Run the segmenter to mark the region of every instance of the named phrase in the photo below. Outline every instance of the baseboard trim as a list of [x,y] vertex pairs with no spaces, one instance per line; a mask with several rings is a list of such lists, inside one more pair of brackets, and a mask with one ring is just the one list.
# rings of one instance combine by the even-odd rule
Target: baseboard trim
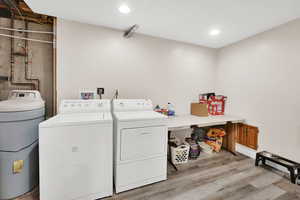
[[[236,151],[240,153],[253,159],[257,158],[256,157],[256,155],[257,151],[240,144],[236,144]],[[280,171],[285,173],[289,173],[287,169],[275,163],[274,163],[267,161],[266,160],[266,164]]]
[[236,151],[240,153],[253,159],[257,158],[256,157],[256,155],[257,151],[249,148],[245,146],[240,144],[236,144]]

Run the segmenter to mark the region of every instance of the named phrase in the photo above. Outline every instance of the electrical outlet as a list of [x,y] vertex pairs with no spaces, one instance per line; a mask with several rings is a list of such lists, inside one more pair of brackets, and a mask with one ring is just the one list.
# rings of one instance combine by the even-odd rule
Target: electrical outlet
[[104,93],[104,88],[97,88],[97,94],[99,95],[103,95]]

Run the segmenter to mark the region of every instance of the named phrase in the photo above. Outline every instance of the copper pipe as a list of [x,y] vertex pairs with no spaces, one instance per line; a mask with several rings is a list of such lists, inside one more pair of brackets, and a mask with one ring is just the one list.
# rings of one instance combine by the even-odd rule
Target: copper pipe
[[[28,64],[28,56],[29,52],[28,45],[28,40],[25,40],[25,80],[32,81],[36,82],[35,87],[39,92],[40,88],[40,80],[38,79],[33,79],[29,76],[28,71],[29,73]],[[28,28],[28,23],[29,22],[25,21],[25,30],[29,29]],[[25,38],[28,38],[28,32],[25,32]]]
[[[10,81],[11,85],[20,86],[30,86],[31,90],[33,87],[35,90],[35,84],[31,83],[20,82],[16,82],[14,78],[14,66],[15,62],[14,55],[14,38],[12,37],[10,41],[11,43],[10,61],[10,69],[11,67],[10,72]],[[12,12],[11,19],[11,23],[10,23],[12,30],[14,27],[14,15],[12,11],[11,14]],[[11,31],[11,36],[14,36],[14,31]]]

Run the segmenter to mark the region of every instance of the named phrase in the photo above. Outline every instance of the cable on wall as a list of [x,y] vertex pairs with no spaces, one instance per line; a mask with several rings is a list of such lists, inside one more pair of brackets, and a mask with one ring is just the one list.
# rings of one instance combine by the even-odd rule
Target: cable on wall
[[47,41],[35,39],[28,38],[16,36],[8,35],[4,34],[0,34],[0,36],[1,36],[17,39],[26,40],[30,41],[44,43],[51,44],[55,43],[52,41]]
[[42,31],[27,30],[23,29],[13,29],[5,27],[0,27],[0,30],[14,31],[19,32],[35,33],[40,34],[53,34],[54,36],[54,32]]

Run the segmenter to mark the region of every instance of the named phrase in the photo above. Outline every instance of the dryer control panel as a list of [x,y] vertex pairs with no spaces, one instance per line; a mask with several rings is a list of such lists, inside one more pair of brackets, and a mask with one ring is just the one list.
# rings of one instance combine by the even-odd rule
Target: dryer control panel
[[153,105],[151,100],[139,99],[117,99],[113,100],[113,111],[116,112],[134,111],[152,111],[153,109]]
[[59,113],[61,114],[76,113],[91,113],[106,112],[110,112],[110,103],[111,105],[110,100],[96,99],[98,100],[63,100],[60,105]]

